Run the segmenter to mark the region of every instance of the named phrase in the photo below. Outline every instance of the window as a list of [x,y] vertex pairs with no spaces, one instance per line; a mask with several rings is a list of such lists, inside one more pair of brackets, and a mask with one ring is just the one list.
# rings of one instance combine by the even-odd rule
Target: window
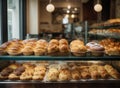
[[19,39],[20,37],[20,30],[19,26],[20,28],[19,19],[20,17],[19,16],[20,12],[19,14],[19,0],[7,0],[7,2],[8,10],[7,8],[8,14],[8,40],[14,39],[15,38]]

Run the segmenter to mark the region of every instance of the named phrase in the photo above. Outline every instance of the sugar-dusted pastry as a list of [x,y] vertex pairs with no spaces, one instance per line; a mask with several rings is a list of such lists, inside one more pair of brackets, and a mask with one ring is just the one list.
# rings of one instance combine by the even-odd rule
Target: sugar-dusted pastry
[[36,56],[45,55],[45,54],[47,51],[48,42],[45,40],[41,39],[37,41],[36,44],[35,48],[34,49],[34,53]]
[[46,75],[46,80],[49,81],[57,81],[59,76],[59,72],[57,68],[49,68],[49,69]]
[[111,77],[115,78],[116,79],[120,79],[120,73],[110,65],[105,65],[104,67]]
[[89,70],[89,66],[80,66],[79,71],[81,75],[81,76],[83,79],[87,79],[91,77]]
[[71,78],[71,73],[69,69],[62,69],[61,71],[60,69],[59,80],[62,81],[69,81]]
[[35,67],[32,79],[35,80],[43,80],[46,72],[46,67],[42,65],[38,66]]
[[100,66],[99,64],[98,68],[97,66],[98,72],[102,78],[108,78],[109,76],[109,75],[105,69],[104,66]]
[[93,56],[103,56],[104,54],[104,50],[105,50],[103,46],[95,42],[90,42],[86,44],[86,46],[89,52],[90,51],[91,52]]
[[91,75],[92,80],[93,79],[98,79],[100,76],[100,74],[99,74],[97,69],[98,65],[92,65],[89,67],[89,71]]

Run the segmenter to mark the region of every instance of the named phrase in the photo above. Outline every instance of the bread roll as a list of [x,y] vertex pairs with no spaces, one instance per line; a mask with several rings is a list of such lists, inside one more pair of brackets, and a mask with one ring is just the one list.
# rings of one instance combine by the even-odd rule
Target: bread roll
[[109,74],[110,76],[116,79],[119,79],[120,77],[120,73],[110,65],[106,65],[104,66],[106,70]]

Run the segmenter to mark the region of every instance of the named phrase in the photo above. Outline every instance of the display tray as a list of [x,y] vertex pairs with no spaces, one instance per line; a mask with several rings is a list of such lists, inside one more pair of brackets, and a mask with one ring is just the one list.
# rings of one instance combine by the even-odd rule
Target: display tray
[[100,57],[92,56],[88,56],[90,55],[81,57],[77,56],[79,57],[75,56],[11,56],[7,55],[9,56],[0,56],[0,60],[120,60],[120,56],[107,56],[105,55]]
[[29,83],[27,84],[31,83],[35,84],[36,83],[111,83],[109,82],[114,83],[115,82],[116,84],[116,82],[120,83],[120,79],[115,80],[117,79],[96,79],[98,80],[90,79],[80,79],[82,80],[72,81],[60,81],[62,82],[58,81],[60,82],[57,81],[51,82],[37,81],[32,80],[26,81],[17,80],[13,81],[9,80],[0,81],[0,84],[24,84],[22,83],[26,84]]
[[89,35],[92,35],[97,36],[95,35],[106,37],[118,39],[120,39],[120,35],[116,36],[116,34],[111,35],[109,34],[99,34],[89,33]]
[[116,25],[112,25],[100,26],[92,26],[88,28],[90,29],[94,29],[92,28],[97,29],[102,29],[115,28],[119,28],[120,26],[120,24],[114,24]]

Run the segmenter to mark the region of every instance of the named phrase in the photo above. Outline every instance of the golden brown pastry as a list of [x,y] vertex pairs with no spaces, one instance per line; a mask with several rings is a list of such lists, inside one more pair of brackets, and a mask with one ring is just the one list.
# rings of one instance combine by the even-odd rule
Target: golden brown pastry
[[52,44],[59,45],[59,41],[57,39],[53,39],[51,40],[50,40],[49,44],[54,45]]
[[108,78],[109,76],[109,75],[105,69],[104,66],[100,66],[99,64],[98,68],[97,66],[98,72],[102,78]]
[[13,56],[22,54],[22,50],[24,47],[24,46],[21,41],[11,41],[11,45],[10,43],[9,47],[7,47],[7,52],[9,55],[13,55]]
[[92,80],[93,79],[98,79],[100,76],[97,69],[98,65],[92,65],[89,67],[89,71],[91,75]]
[[120,73],[110,65],[105,65],[104,67],[111,77],[116,78],[114,79],[119,79],[120,77]]
[[89,68],[88,66],[80,66],[79,70],[82,78],[85,79],[87,79],[91,77],[90,75]]
[[34,71],[32,79],[35,80],[43,80],[46,72],[46,67],[41,65],[42,66],[36,66]]
[[48,53],[54,53],[59,52],[59,46],[56,44],[49,44],[47,49]]
[[34,49],[34,54],[37,56],[45,55],[46,51],[47,53],[47,48],[48,44],[46,40],[41,39],[36,42],[36,47]]
[[59,41],[59,45],[68,45],[68,41],[65,39],[60,39]]
[[73,55],[78,56],[85,56],[85,54],[87,50],[86,46],[84,46],[84,43],[80,40],[73,40],[70,44],[70,49],[73,54]]
[[34,53],[34,51],[33,51],[36,45],[36,42],[29,42],[25,44],[23,49],[22,50],[23,55],[27,56],[35,54]]
[[74,68],[71,70],[71,75],[73,80],[79,80],[81,78],[78,68],[74,67],[76,68],[72,67]]
[[46,80],[49,81],[57,81],[59,76],[59,72],[57,68],[50,68],[47,73],[46,76]]
[[20,80],[31,80],[34,72],[34,69],[32,68],[29,68],[25,69],[25,70],[20,77]]
[[3,43],[0,47],[0,55],[6,55],[7,53],[7,48],[10,44],[10,42],[7,42]]
[[71,74],[69,69],[62,69],[61,71],[60,69],[59,80],[62,81],[69,81],[71,78]]

